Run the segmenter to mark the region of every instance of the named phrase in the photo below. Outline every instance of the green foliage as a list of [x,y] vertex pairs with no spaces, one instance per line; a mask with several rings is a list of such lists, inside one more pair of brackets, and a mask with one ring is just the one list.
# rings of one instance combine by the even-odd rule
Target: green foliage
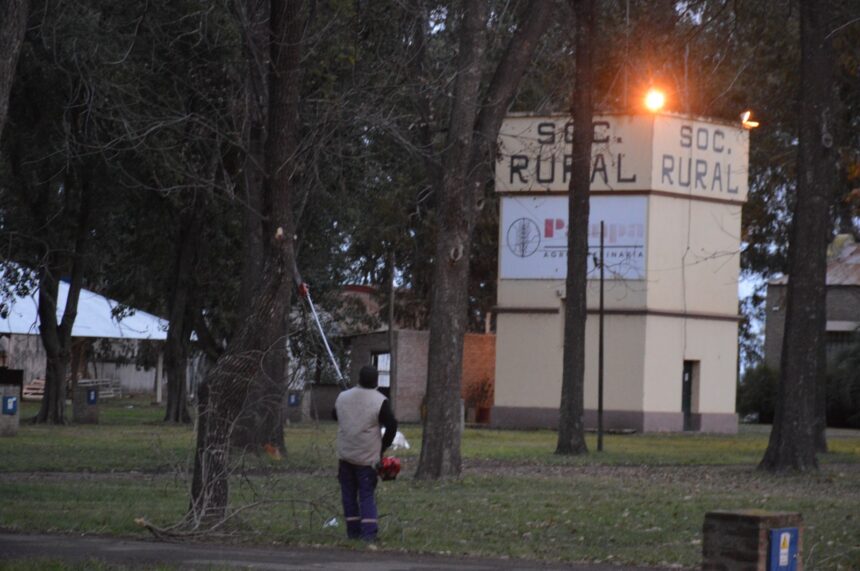
[[[829,364],[826,378],[827,388],[827,402],[826,407],[827,423],[829,427],[860,428],[860,338],[847,349],[837,356],[834,362]],[[778,380],[778,372],[772,370],[765,365],[760,364],[747,370],[738,388],[737,399],[737,411],[743,417],[754,414],[755,422],[769,424],[773,422]]]
[[751,368],[747,369],[739,385],[737,393],[737,411],[742,418],[748,415],[755,415],[756,422],[767,424],[773,423],[775,409],[778,374],[762,363]]

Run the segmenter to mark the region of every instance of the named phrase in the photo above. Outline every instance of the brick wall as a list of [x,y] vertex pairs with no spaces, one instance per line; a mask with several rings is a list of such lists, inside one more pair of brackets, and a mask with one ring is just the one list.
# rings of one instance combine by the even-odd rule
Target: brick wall
[[[462,382],[462,396],[467,402],[466,406],[474,404],[474,406],[489,407],[493,406],[492,389],[495,378],[495,335],[489,334],[465,334]],[[483,403],[470,403],[470,392],[474,394],[473,387],[483,382],[489,382],[490,386],[488,399]]]

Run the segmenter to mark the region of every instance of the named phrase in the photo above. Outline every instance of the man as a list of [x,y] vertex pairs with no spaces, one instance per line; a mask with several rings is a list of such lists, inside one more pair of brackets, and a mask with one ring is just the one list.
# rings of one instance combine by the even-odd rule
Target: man
[[[373,366],[365,366],[359,372],[359,386],[343,391],[335,401],[334,417],[338,422],[337,449],[339,460],[338,479],[340,483],[348,538],[374,542],[378,534],[377,512],[374,495],[377,482],[377,465],[381,461],[383,452],[390,446],[397,432],[397,424],[388,399],[377,390],[378,372]],[[381,436],[380,427],[385,427],[385,436]]]

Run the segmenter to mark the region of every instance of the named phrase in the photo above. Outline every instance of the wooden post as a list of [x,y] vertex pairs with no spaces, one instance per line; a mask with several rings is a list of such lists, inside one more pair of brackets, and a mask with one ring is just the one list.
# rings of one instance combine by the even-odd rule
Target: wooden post
[[157,363],[155,378],[155,404],[162,404],[162,386],[163,364],[163,351],[159,353]]

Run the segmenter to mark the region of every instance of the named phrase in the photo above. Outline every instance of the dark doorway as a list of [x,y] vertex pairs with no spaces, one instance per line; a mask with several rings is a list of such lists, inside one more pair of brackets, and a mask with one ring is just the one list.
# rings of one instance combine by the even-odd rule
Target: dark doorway
[[694,361],[684,361],[683,366],[682,391],[682,403],[683,425],[683,430],[688,431],[692,430],[692,393],[693,385]]

